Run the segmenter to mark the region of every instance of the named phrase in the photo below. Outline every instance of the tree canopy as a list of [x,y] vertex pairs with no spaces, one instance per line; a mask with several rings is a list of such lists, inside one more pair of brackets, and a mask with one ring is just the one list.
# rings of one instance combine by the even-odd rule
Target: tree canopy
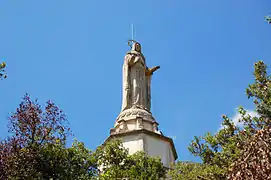
[[271,178],[270,164],[271,154],[270,150],[271,144],[270,138],[271,124],[271,76],[267,76],[267,67],[262,60],[256,63],[255,62],[254,76],[255,80],[253,84],[249,85],[246,91],[248,98],[253,100],[257,117],[252,117],[243,107],[239,107],[239,113],[242,115],[239,121],[242,125],[241,127],[234,124],[233,120],[226,115],[221,116],[223,120],[222,124],[223,126],[216,134],[207,133],[203,136],[195,137],[188,148],[191,153],[201,158],[202,163],[188,163],[180,162],[175,165],[174,170],[170,172],[173,177],[178,177],[177,179],[241,179],[266,179]]
[[31,100],[30,96],[26,94],[16,111],[8,118],[9,122],[8,130],[12,135],[0,141],[0,179],[27,179],[31,178],[42,179],[98,179],[130,178],[135,179],[158,179],[165,176],[166,172],[160,159],[148,157],[143,151],[132,155],[128,155],[128,150],[123,147],[120,140],[113,140],[105,144],[98,147],[96,151],[92,151],[85,147],[84,143],[74,140],[72,147],[67,147],[66,140],[71,134],[65,114],[57,105],[50,101],[47,102],[44,108],[39,104],[37,100]]
[[0,146],[0,179],[18,179],[36,178],[47,179],[51,178],[56,179],[66,179],[71,177],[75,177],[72,179],[94,176],[96,167],[91,150],[86,149],[83,143],[76,141],[73,144],[71,148],[66,148],[66,138],[70,135],[70,130],[67,125],[66,117],[62,110],[57,107],[53,102],[48,101],[43,109],[36,101],[32,101],[29,95],[25,95],[22,102],[16,110],[9,118],[9,125],[8,130],[13,135],[1,141]]

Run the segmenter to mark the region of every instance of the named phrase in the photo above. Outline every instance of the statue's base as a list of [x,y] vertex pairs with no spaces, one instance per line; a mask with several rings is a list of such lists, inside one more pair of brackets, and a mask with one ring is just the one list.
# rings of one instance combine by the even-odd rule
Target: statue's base
[[171,163],[174,163],[177,158],[177,153],[172,139],[163,135],[150,131],[143,129],[139,130],[136,130],[119,133],[110,135],[105,142],[105,143],[111,140],[116,138],[121,140],[124,147],[128,149],[128,154],[133,154],[139,151],[143,151],[148,155],[154,157],[160,157],[163,164],[165,168],[170,168]]
[[175,149],[174,144],[171,138],[164,136],[160,130],[158,130],[158,124],[153,117],[151,112],[146,109],[139,107],[132,107],[121,112],[117,118],[114,127],[110,131],[110,135],[105,142],[115,138],[121,139],[124,147],[128,149],[129,155],[139,151],[143,151],[150,156],[156,157],[160,157],[163,164],[166,168],[170,168],[170,164],[175,162],[177,158],[177,154]]
[[110,134],[114,134],[126,132],[135,130],[146,129],[146,130],[160,134],[162,133],[158,130],[158,124],[153,117],[151,112],[145,109],[141,108],[129,108],[131,109],[127,109],[121,112],[116,120],[115,124],[113,129],[110,130]]

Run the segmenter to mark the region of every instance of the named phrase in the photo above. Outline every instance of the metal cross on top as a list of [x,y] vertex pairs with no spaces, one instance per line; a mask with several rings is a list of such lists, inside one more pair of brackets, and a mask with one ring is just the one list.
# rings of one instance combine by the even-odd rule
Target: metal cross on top
[[136,42],[134,39],[134,27],[132,23],[131,25],[132,39],[130,40],[128,40],[128,46],[130,46],[132,48],[133,43],[137,43]]

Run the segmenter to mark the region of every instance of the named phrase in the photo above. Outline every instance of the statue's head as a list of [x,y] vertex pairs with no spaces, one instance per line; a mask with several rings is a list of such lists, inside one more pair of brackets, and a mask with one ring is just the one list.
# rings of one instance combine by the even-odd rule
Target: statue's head
[[135,42],[132,46],[132,50],[134,51],[141,52],[141,45],[137,42]]

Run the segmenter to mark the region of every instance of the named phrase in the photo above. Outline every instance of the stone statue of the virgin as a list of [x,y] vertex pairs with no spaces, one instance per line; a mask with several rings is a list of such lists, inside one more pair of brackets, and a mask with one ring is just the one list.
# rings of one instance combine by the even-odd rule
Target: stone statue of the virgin
[[122,111],[123,111],[130,108],[137,108],[144,109],[150,111],[151,99],[150,89],[151,77],[154,71],[155,71],[161,67],[157,66],[153,68],[148,68],[146,65],[145,59],[142,53],[141,52],[141,46],[138,42],[134,42],[132,45],[132,49],[126,55],[124,60],[123,69],[123,92]]

